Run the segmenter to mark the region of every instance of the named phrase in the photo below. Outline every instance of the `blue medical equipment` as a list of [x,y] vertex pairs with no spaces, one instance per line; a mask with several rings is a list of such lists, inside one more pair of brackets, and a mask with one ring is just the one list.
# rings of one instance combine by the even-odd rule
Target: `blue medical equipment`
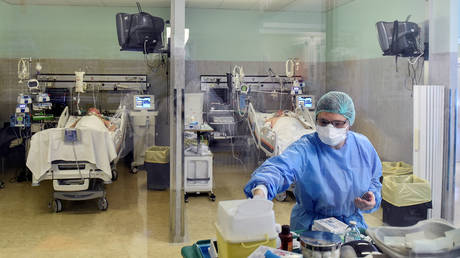
[[10,126],[13,127],[30,127],[30,115],[27,113],[19,113],[12,115],[10,118]]
[[79,137],[78,130],[74,128],[66,128],[64,131],[64,142],[69,143],[73,143],[78,142]]

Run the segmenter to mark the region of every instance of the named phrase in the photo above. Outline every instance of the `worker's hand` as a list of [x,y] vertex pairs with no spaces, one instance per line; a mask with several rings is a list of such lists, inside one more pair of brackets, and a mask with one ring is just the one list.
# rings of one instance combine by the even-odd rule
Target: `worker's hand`
[[255,189],[253,195],[253,199],[263,199],[267,198],[265,196],[265,192],[264,194],[263,190],[259,189]]
[[375,199],[373,192],[369,191],[362,196],[363,197],[358,197],[354,199],[355,206],[361,210],[369,210],[375,207],[376,202]]

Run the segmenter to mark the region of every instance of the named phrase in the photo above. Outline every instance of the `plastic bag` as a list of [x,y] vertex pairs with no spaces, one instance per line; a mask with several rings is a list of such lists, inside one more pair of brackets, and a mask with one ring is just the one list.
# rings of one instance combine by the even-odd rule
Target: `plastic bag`
[[414,175],[403,175],[399,176],[390,176],[384,177],[382,188],[382,198],[393,205],[398,207],[415,205],[425,203],[431,201],[431,188],[429,182],[425,180]]
[[169,153],[170,147],[168,146],[153,146],[149,148],[148,148],[145,154],[145,158],[144,161],[150,163],[164,164],[169,163],[169,157],[170,159]]
[[409,175],[413,173],[413,169],[412,165],[406,163],[401,161],[397,162],[382,162],[382,174],[385,178],[385,176],[390,176],[395,175],[393,176],[404,175]]

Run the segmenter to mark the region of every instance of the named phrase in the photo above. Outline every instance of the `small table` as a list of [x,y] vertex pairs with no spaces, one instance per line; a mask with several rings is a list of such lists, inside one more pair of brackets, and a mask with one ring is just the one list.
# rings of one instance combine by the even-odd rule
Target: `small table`
[[201,125],[197,125],[196,127],[187,127],[186,125],[184,131],[191,132],[195,132],[197,135],[197,152],[199,151],[201,139],[201,135],[205,135],[203,134],[208,133],[215,131],[214,130],[210,125],[206,123],[202,123]]

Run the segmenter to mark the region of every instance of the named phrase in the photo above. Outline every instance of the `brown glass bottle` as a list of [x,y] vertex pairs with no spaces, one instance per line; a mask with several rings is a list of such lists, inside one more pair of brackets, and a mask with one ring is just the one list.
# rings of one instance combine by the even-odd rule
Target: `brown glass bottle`
[[293,247],[293,237],[291,233],[290,234],[290,229],[289,225],[284,225],[283,224],[281,233],[279,233],[279,237],[281,241],[281,249],[287,251],[292,251]]

